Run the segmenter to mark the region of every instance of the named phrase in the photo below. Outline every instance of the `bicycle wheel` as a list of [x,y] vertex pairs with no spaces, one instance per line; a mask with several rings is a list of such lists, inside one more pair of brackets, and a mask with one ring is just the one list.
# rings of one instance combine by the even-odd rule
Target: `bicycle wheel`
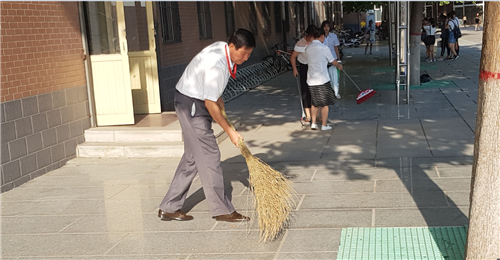
[[281,62],[273,55],[269,55],[265,57],[264,57],[263,61],[267,63],[269,67],[276,71],[278,73],[280,73],[282,68],[281,66]]

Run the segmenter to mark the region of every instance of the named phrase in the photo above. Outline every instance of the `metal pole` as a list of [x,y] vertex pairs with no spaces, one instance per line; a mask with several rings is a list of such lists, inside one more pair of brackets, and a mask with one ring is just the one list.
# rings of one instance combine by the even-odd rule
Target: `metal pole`
[[410,71],[409,67],[411,63],[410,62],[410,12],[410,1],[407,1],[407,5],[406,10],[407,8],[406,23],[406,48],[407,52],[406,65],[407,63],[406,70],[406,88],[407,104],[409,104],[410,92]]
[[[287,45],[286,31],[285,26],[286,28],[286,22],[285,11],[286,13],[285,6],[285,2],[281,2],[281,6],[282,20],[282,28],[283,38],[284,44],[286,44],[284,47],[287,48]],[[287,51],[287,49],[284,50]]]
[[399,105],[400,85],[400,32],[399,28],[400,24],[400,7],[401,3],[399,2],[395,2],[396,8],[396,59],[396,104]]
[[343,30],[344,29],[343,24],[343,1],[341,1],[341,11],[340,9],[341,15],[340,13],[341,17],[341,28],[339,29]]
[[388,38],[389,46],[389,50],[390,66],[393,66],[393,62],[392,45],[393,40],[392,33],[392,27],[393,13],[392,15],[393,10],[392,6],[392,2],[389,1],[388,6],[388,25],[387,23],[388,28],[389,40]]

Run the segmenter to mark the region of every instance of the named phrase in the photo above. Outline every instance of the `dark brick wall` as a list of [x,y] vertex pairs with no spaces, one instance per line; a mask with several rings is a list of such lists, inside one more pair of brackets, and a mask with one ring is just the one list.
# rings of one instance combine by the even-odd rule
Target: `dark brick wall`
[[28,97],[2,103],[0,108],[1,128],[1,192],[7,191],[32,179],[62,166],[70,159],[76,157],[76,146],[84,141],[84,131],[90,127],[90,120],[87,87],[84,85]]

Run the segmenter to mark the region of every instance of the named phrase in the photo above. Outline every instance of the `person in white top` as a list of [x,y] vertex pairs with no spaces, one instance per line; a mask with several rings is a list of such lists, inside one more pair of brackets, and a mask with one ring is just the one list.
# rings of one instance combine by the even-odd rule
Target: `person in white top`
[[[325,33],[325,39],[323,44],[327,46],[332,54],[332,55],[336,61],[340,62],[339,50],[338,47],[340,43],[336,34],[330,31],[331,27],[329,21],[323,21],[321,27]],[[329,72],[331,86],[333,87],[334,93],[337,99],[341,99],[339,92],[339,83],[338,72],[335,67],[329,66],[328,72]]]
[[[306,81],[307,79],[307,72],[308,68],[306,56],[305,51],[310,42],[314,39],[312,34],[316,26],[310,25],[305,32],[306,36],[297,42],[292,53],[291,57],[291,61],[293,72],[294,77],[297,77],[300,71],[300,85],[302,105],[306,116],[306,118],[301,118],[301,122],[303,126],[310,125],[311,117],[311,112],[310,114],[311,106],[311,95]],[[299,65],[299,70],[297,70],[296,61],[298,61]]]
[[323,21],[321,27],[324,30],[325,34],[325,39],[323,43],[323,44],[327,46],[332,54],[335,60],[339,60],[339,51],[338,47],[340,43],[336,34],[332,32],[330,32],[331,28],[330,23],[329,21]]
[[425,18],[423,21],[423,27],[422,27],[425,31],[426,36],[425,37],[423,41],[426,46],[426,50],[427,62],[432,62],[436,61],[436,60],[433,48],[435,43],[435,33],[434,22],[433,18],[427,19],[429,18]]
[[244,139],[239,133],[231,128],[225,120],[221,111],[224,107],[224,103],[221,97],[230,76],[235,78],[237,66],[243,64],[250,56],[255,46],[255,38],[249,30],[239,29],[230,38],[228,43],[219,41],[212,44],[205,48],[193,58],[186,68],[176,86],[176,90],[174,104],[177,116],[182,129],[184,141],[184,153],[180,161],[169,189],[159,207],[158,217],[162,220],[191,220],[194,218],[181,211],[191,184],[196,175],[200,177],[211,215],[218,221],[236,222],[249,220],[249,218],[237,213],[231,203],[230,194],[225,194],[223,174],[220,159],[220,152],[212,128],[212,119],[216,121],[230,137],[232,143],[239,147],[239,139]]
[[456,51],[456,48],[457,40],[454,36],[453,30],[454,28],[459,26],[459,21],[456,15],[455,11],[451,11],[448,15],[448,21],[445,27],[448,31],[449,32],[449,36],[448,40],[449,48],[451,51],[453,55],[451,59],[455,60],[459,57]]
[[368,35],[368,37],[366,40],[365,52],[365,56],[368,48],[368,46],[370,46],[370,53],[368,54],[372,54],[372,44],[375,43],[376,39],[375,38],[376,30],[375,25],[373,22],[373,20],[370,20],[368,25],[366,28],[366,29],[365,35]]
[[335,104],[333,89],[331,88],[327,65],[330,63],[342,71],[342,65],[336,61],[327,46],[323,45],[325,37],[324,29],[318,28],[313,31],[314,40],[306,49],[308,69],[307,74],[307,81],[311,94],[312,99],[311,116],[312,118],[311,129],[316,130],[318,129],[318,125],[316,124],[316,120],[319,110],[321,110],[322,125],[320,130],[330,130],[331,126],[327,125],[328,115],[329,110],[328,106]]

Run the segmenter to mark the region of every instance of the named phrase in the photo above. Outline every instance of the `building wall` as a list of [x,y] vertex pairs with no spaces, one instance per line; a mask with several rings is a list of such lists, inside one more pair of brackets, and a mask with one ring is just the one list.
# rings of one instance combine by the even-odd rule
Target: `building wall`
[[84,65],[82,40],[80,30],[78,6],[77,2],[1,2],[1,90],[0,94],[1,108],[1,191],[7,191],[47,172],[62,166],[69,159],[75,157],[77,144],[84,142],[83,133],[90,125]]
[[[199,32],[197,8],[196,2],[179,2],[179,7],[182,38],[182,42],[178,43],[162,43],[161,38],[161,29],[157,30],[159,39],[157,48],[159,58],[158,62],[160,69],[159,74],[162,111],[170,111],[174,110],[173,103],[173,97],[175,93],[175,86],[191,59],[205,47],[216,41],[226,41],[225,11],[223,2],[210,2],[213,37],[212,39],[204,40],[199,40]],[[271,48],[279,42],[283,42],[283,38],[282,33],[276,33],[275,27],[274,10],[274,2],[270,2],[271,24],[271,33],[264,35],[264,18],[262,14],[262,2],[234,2],[234,8],[235,28],[241,28],[250,29],[250,15],[251,5],[255,5],[255,9],[257,12],[257,25],[256,42],[257,46],[254,50],[249,60],[239,68],[241,68],[262,60],[263,57],[272,53]],[[295,25],[293,17],[293,4],[290,3],[287,11],[289,12],[289,31],[286,33],[289,44],[294,44],[293,39],[296,35]],[[157,24],[161,27],[159,12],[155,12]]]

